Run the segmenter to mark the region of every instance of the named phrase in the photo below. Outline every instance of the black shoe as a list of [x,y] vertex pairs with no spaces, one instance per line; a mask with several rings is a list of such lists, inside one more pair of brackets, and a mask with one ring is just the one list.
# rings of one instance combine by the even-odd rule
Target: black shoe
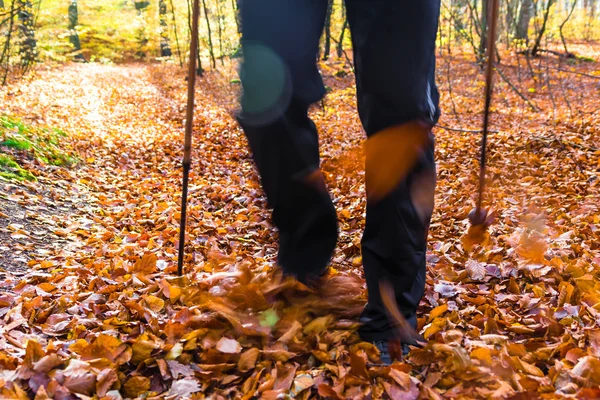
[[[390,348],[390,340],[379,340],[372,343],[376,346],[380,353],[380,360],[383,365],[391,365],[397,358],[392,354],[394,353]],[[410,350],[409,346],[405,344],[402,344],[401,356],[400,360],[407,356],[409,354]]]

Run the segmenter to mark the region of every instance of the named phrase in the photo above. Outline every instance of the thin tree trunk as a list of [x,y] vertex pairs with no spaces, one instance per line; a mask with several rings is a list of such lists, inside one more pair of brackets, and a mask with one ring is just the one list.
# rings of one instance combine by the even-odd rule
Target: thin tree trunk
[[[188,12],[188,18],[189,38],[188,43],[191,43],[192,27],[192,4],[190,0],[187,0]],[[196,42],[198,43],[197,60],[197,69],[196,71],[198,76],[201,76],[203,74],[204,70],[201,63],[200,48],[199,40]]]
[[159,13],[160,35],[160,53],[161,57],[171,57],[172,54],[168,32],[167,15],[167,5],[165,0],[159,0]]
[[208,36],[209,52],[211,59],[213,69],[214,68],[216,68],[216,60],[215,58],[213,44],[212,39],[212,35],[209,16],[208,14],[208,10],[206,4],[206,0],[202,0],[203,7],[208,31]]
[[331,18],[333,7],[333,0],[328,0],[328,5],[325,20],[325,38],[324,49],[322,57],[322,60],[327,60],[329,57],[331,45]]
[[4,9],[5,8],[4,1],[5,0],[0,0],[0,9]]
[[483,60],[485,56],[486,50],[488,27],[488,9],[487,4],[488,0],[482,0],[482,10],[480,24],[481,29],[480,40],[478,48],[478,59]]
[[7,34],[2,53],[0,56],[0,62],[5,64],[3,77],[2,82],[3,87],[6,83],[10,69],[10,56],[11,54],[10,47],[12,36],[13,28],[14,30],[15,1],[12,1],[11,6],[9,20],[9,25]]
[[170,0],[171,9],[172,15],[173,27],[174,35],[176,43],[177,51],[180,67],[183,67],[183,61],[182,56],[181,49],[178,37],[178,33],[176,21],[175,10],[173,2],[173,0]]
[[224,66],[224,59],[223,42],[223,38],[222,34],[223,30],[223,21],[224,17],[222,13],[221,2],[221,0],[216,0],[217,2],[217,7],[218,27],[219,47],[220,55],[219,57],[221,61],[222,66]]
[[136,56],[140,58],[146,58],[146,47],[149,41],[147,33],[147,24],[145,12],[149,4],[149,0],[134,0],[134,6],[137,11],[138,24],[138,28],[136,31],[136,37],[139,47]]
[[536,56],[539,50],[542,38],[545,32],[551,6],[554,4],[555,0],[548,0],[543,20],[542,25],[532,48],[531,53],[532,56]]
[[343,44],[346,30],[347,30],[348,25],[348,21],[346,12],[345,1],[342,1],[342,9],[343,23],[340,34],[339,39],[337,43],[337,54],[338,58],[341,58],[343,53]]
[[232,7],[234,11],[234,17],[237,29],[238,34],[242,35],[242,29],[241,14],[240,12],[242,4],[242,0],[232,0]]
[[69,6],[68,10],[69,24],[68,28],[70,33],[69,40],[73,47],[75,51],[74,56],[75,61],[85,62],[86,61],[81,51],[82,50],[81,45],[80,39],[77,31],[78,21],[78,5],[77,0],[71,0]]
[[569,57],[574,57],[573,53],[569,53],[566,42],[565,37],[564,39],[563,29],[565,25],[568,21],[573,13],[577,3],[577,0],[573,0],[573,3],[571,8],[566,18],[561,24],[559,27],[559,31],[561,39],[562,42],[564,47],[566,56]]

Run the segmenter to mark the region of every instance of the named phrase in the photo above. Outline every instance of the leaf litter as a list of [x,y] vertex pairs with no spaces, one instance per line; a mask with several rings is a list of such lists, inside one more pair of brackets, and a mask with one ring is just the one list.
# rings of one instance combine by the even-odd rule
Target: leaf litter
[[[7,277],[13,288],[0,294],[0,396],[7,398],[237,398],[395,398],[594,398],[600,396],[600,307],[597,180],[590,177],[597,168],[597,154],[541,142],[528,133],[553,134],[568,143],[593,143],[598,119],[597,110],[584,115],[585,127],[577,130],[568,116],[550,128],[550,116],[522,109],[509,89],[498,84],[501,99],[492,120],[502,131],[491,138],[488,195],[499,215],[484,243],[464,246],[468,211],[475,201],[477,136],[437,128],[438,180],[436,210],[432,223],[426,292],[418,316],[419,332],[430,342],[423,348],[413,348],[407,359],[387,367],[378,365],[378,352],[372,344],[361,342],[356,333],[359,314],[366,301],[359,246],[364,214],[362,135],[356,114],[351,77],[334,77],[340,66],[333,62],[321,66],[331,92],[322,106],[311,111],[322,137],[323,171],[341,221],[340,242],[320,289],[311,289],[283,276],[275,267],[276,236],[243,135],[233,119],[238,88],[220,74],[208,74],[198,84],[185,277],[175,277],[185,82],[181,72],[171,67],[76,65],[41,72],[38,78],[20,85],[15,96],[0,92],[11,113],[22,115],[43,115],[44,122],[65,130],[84,163],[65,173],[65,180],[86,187],[92,222],[75,230],[82,247],[65,255],[54,251],[29,263],[27,274]],[[441,125],[478,126],[479,94],[467,63],[455,65],[455,102],[460,114],[444,116]],[[551,101],[539,90],[537,104]],[[582,108],[590,110],[599,99],[590,99]],[[450,96],[441,82],[442,104]]]

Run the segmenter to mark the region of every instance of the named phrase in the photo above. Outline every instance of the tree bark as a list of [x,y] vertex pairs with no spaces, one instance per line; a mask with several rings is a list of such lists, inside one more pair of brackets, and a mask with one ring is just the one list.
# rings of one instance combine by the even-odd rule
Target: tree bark
[[521,5],[517,22],[516,37],[517,39],[528,40],[528,30],[530,21],[533,16],[534,7],[533,0],[523,0]]
[[235,17],[235,21],[237,29],[238,34],[242,35],[242,28],[241,15],[240,11],[242,6],[242,0],[232,0],[232,7],[234,11]]
[[177,51],[180,67],[183,67],[183,61],[181,51],[180,43],[179,43],[177,26],[176,21],[175,10],[173,2],[173,0],[170,0],[171,9],[173,26],[174,37],[175,39]]
[[15,1],[12,1],[11,4],[8,30],[5,36],[5,40],[1,55],[0,56],[0,64],[3,64],[4,66],[3,76],[1,85],[4,86],[7,81],[10,69],[10,62],[11,50],[10,48],[14,25]]
[[574,54],[570,53],[568,50],[565,38],[564,39],[563,29],[565,25],[568,21],[573,13],[577,3],[577,0],[573,0],[572,6],[566,18],[561,24],[559,27],[559,31],[561,39],[562,42],[565,50],[566,57],[570,57],[575,58]]
[[75,61],[79,61],[84,62],[86,61],[81,51],[82,50],[81,45],[80,39],[77,31],[78,21],[78,5],[77,0],[71,0],[68,8],[69,26],[68,25],[70,35],[69,40],[73,47],[75,52],[73,57]]
[[21,67],[22,73],[26,73],[29,68],[35,61],[37,57],[37,41],[35,38],[35,33],[32,2],[28,0],[18,0],[17,2],[19,23],[18,28],[20,34],[19,49],[19,54],[21,58]]
[[216,68],[216,60],[215,58],[213,45],[212,38],[212,34],[211,30],[210,19],[208,13],[208,9],[206,5],[206,0],[202,0],[202,3],[204,11],[206,22],[207,24],[208,36],[209,52],[211,59],[213,69],[214,68]]
[[159,0],[159,13],[160,35],[160,51],[161,57],[171,57],[172,54],[168,32],[167,15],[167,5],[165,0]]
[[329,57],[331,46],[331,19],[333,7],[333,0],[328,0],[328,4],[325,21],[324,26],[325,24],[325,38],[324,49],[322,57],[322,60],[327,60]]
[[137,11],[138,15],[137,15],[139,26],[136,32],[136,37],[138,44],[139,48],[136,54],[137,57],[144,58],[146,57],[146,47],[149,41],[147,34],[146,23],[146,17],[145,13],[146,9],[150,4],[148,0],[134,0],[134,6]]
[[485,56],[487,44],[488,22],[488,0],[482,0],[482,6],[481,19],[480,25],[481,29],[480,40],[478,48],[478,59],[483,60]]
[[548,0],[546,6],[544,17],[541,28],[537,35],[536,39],[533,46],[531,50],[531,55],[535,57],[538,53],[541,42],[542,39],[546,29],[550,9],[556,0]]
[[224,61],[223,38],[223,24],[224,16],[222,12],[221,3],[222,0],[217,0],[217,11],[218,27],[219,49],[220,54],[219,57],[221,61],[222,66],[224,66]]
[[348,25],[348,21],[346,12],[345,1],[342,2],[343,23],[340,34],[339,39],[337,43],[337,54],[338,58],[341,58],[344,50],[343,47],[343,43],[345,35]]
[[[191,43],[192,27],[192,4],[191,0],[187,0],[188,12],[188,18],[189,38],[188,43]],[[204,71],[204,70],[202,66],[200,52],[200,44],[198,39],[197,44],[198,42],[197,57],[197,65],[196,74],[201,77]]]

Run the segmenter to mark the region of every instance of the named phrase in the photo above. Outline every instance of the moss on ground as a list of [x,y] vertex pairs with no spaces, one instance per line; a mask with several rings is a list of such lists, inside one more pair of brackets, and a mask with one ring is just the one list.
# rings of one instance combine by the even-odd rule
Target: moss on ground
[[55,128],[40,127],[29,125],[18,119],[7,116],[0,116],[0,176],[6,179],[25,180],[36,180],[31,170],[32,166],[31,160],[37,160],[43,164],[58,166],[70,166],[77,163],[78,159],[75,153],[69,149],[70,147],[66,140],[67,136],[63,131]]

